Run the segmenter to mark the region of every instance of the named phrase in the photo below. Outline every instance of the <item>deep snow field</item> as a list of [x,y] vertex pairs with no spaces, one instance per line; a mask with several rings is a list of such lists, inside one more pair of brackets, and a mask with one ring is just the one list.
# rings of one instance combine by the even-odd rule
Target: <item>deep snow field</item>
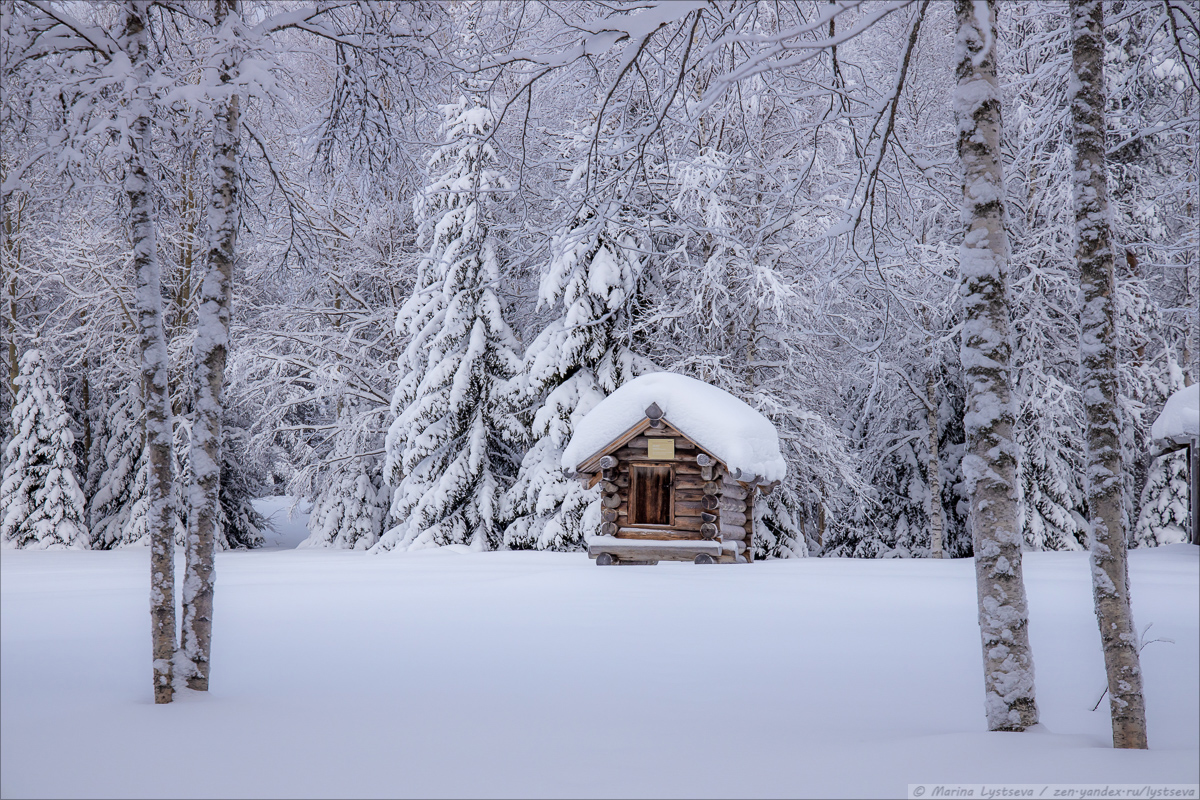
[[401,555],[291,548],[304,536],[302,519],[277,519],[280,532],[265,550],[218,554],[211,691],[156,708],[151,701],[147,549],[100,552],[3,551],[0,561],[0,793],[5,797],[447,797],[905,796],[909,782],[1194,783],[1200,779],[1200,547],[1178,545],[1131,553],[1135,620],[1161,641],[1143,650],[1151,751],[1112,751],[1106,703],[1091,711],[1105,684],[1085,553],[1033,553],[1025,559],[1042,726],[1024,734],[986,732],[972,561],[814,559],[735,565],[598,568],[582,554],[460,552],[455,548]]

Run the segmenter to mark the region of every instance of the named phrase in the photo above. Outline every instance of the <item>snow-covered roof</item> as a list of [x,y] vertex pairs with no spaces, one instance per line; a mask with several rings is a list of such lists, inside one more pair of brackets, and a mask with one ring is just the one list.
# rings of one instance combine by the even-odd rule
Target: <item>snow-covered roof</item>
[[719,388],[679,374],[661,372],[643,375],[622,386],[598,404],[576,424],[573,437],[562,455],[562,467],[572,470],[646,418],[646,409],[652,404],[657,404],[667,422],[733,470],[759,476],[766,482],[781,480],[786,475],[786,464],[781,453],[777,432],[769,420],[744,402]]
[[1165,403],[1163,410],[1151,427],[1151,438],[1155,440],[1170,440],[1178,443],[1200,436],[1200,382],[1179,390],[1172,394]]

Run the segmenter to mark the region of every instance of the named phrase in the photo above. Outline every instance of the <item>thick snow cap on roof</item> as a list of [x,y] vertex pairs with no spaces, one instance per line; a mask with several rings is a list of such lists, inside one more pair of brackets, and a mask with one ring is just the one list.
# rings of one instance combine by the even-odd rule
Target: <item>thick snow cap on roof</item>
[[562,457],[562,467],[572,470],[646,417],[645,409],[655,402],[669,423],[725,464],[729,469],[760,476],[766,482],[781,480],[786,475],[786,464],[782,456],[775,428],[764,416],[739,399],[716,387],[679,374],[660,372],[641,376],[624,385],[602,401],[576,424],[574,434]]
[[1151,438],[1155,440],[1170,440],[1177,441],[1200,436],[1200,382],[1176,391],[1168,398],[1161,413],[1151,427]]

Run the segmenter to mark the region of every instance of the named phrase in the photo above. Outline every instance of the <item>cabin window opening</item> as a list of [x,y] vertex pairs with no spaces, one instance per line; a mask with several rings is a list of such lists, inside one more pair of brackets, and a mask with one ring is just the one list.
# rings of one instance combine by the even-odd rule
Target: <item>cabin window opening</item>
[[673,502],[673,468],[668,466],[635,465],[630,468],[631,483],[630,502],[630,525],[656,525],[669,526],[673,524],[672,514]]

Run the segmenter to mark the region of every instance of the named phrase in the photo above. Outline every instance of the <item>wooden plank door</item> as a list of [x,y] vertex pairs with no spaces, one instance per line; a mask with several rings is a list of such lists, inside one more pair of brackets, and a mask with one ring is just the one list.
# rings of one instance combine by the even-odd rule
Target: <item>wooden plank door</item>
[[673,492],[672,467],[666,466],[632,464],[630,470],[631,478],[630,525],[654,525],[669,526],[673,524],[672,506]]

